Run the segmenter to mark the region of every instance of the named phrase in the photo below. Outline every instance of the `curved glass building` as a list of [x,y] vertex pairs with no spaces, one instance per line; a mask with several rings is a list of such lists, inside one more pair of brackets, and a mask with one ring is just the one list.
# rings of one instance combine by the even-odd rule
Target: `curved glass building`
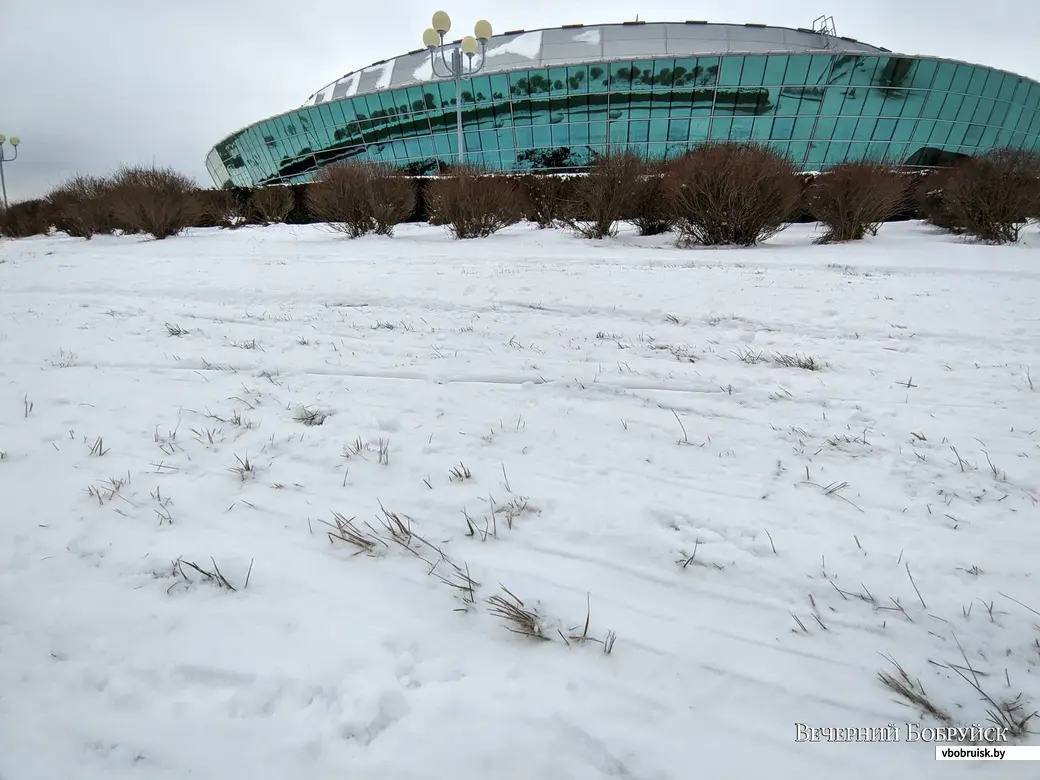
[[1040,149],[1040,83],[1009,72],[950,60],[901,54],[819,30],[744,25],[638,22],[504,33],[488,41],[483,72],[463,83],[458,96],[453,82],[434,79],[429,51],[419,50],[350,73],[312,95],[302,107],[256,123],[225,138],[207,156],[207,167],[218,187],[306,181],[323,165],[347,159],[387,162],[421,175],[457,159],[456,102],[462,101],[465,161],[501,170],[564,170],[584,167],[593,154],[630,149],[660,158],[675,156],[703,140],[753,140],[781,149],[806,171],[822,170],[839,163],[869,158],[913,166],[932,166],[996,148]]

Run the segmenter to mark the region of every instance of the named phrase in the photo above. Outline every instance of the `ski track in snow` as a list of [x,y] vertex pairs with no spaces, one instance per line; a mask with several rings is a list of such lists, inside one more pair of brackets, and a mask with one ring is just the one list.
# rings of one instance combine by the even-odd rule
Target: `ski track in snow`
[[[348,241],[313,226],[203,231],[157,243],[136,237],[34,238],[0,245],[0,778],[12,779],[237,777],[542,778],[952,778],[990,776],[992,766],[936,762],[931,744],[795,744],[795,725],[868,727],[933,722],[899,700],[877,680],[895,658],[959,724],[985,723],[986,704],[948,665],[970,663],[994,698],[1022,694],[1027,707],[1040,708],[1040,619],[1005,595],[1040,610],[1040,250],[1035,227],[1013,248],[978,247],[907,222],[854,246],[812,246],[813,226],[796,226],[755,250],[676,250],[666,238],[589,241],[521,225],[484,241],[456,242],[431,226],[400,226],[397,237]],[[334,511],[378,530],[381,504],[481,583],[471,609],[416,556],[391,541],[372,558],[328,538]],[[544,615],[547,642],[510,634],[485,602],[504,587]],[[826,364],[820,372],[776,366],[773,353],[810,354]],[[237,590],[219,589],[174,560],[219,570]],[[582,634],[589,603],[589,637],[617,633],[615,649],[560,638]],[[328,416],[320,426],[302,424],[300,406]],[[1030,777],[1027,764],[1001,768],[1000,777]]]

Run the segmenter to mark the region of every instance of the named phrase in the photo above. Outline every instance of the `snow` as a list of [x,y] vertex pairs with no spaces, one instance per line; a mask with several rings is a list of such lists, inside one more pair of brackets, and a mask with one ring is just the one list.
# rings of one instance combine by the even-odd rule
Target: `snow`
[[379,71],[379,77],[374,89],[377,90],[384,90],[389,89],[391,82],[396,59],[377,65],[371,66],[361,71],[364,73]]
[[542,31],[535,31],[527,33],[520,34],[487,51],[485,57],[489,59],[503,55],[510,54],[526,59],[537,60],[541,51],[542,39]]
[[[796,226],[755,250],[685,250],[628,232],[600,243],[521,225],[484,241],[452,242],[441,228],[402,225],[394,239],[347,240],[315,226],[204,230],[158,243],[137,237],[40,237],[0,245],[0,774],[10,778],[461,778],[949,778],[993,776],[968,763],[937,764],[931,743],[795,743],[796,727],[936,725],[878,682],[894,658],[960,726],[986,722],[986,704],[947,664],[971,665],[995,699],[1020,694],[1030,710],[1040,705],[1040,635],[1038,609],[1040,342],[1040,235],[1034,227],[1015,248],[978,247],[907,222],[854,246],[811,246],[815,227]],[[510,633],[486,601],[506,589],[540,613],[548,642]],[[334,511],[377,542],[371,556],[329,537]],[[818,371],[775,365],[773,353],[811,355],[826,364]],[[379,521],[384,507],[415,534],[398,545]],[[189,563],[226,578],[234,592],[207,581]],[[481,584],[468,607],[459,571]],[[1000,776],[1030,777],[1021,764]]]
[[427,56],[418,67],[414,69],[412,76],[414,81],[419,82],[425,82],[434,78],[433,65],[432,57]]
[[572,39],[576,42],[581,42],[593,45],[599,45],[601,42],[601,32],[599,28],[595,28],[581,32],[575,35]]

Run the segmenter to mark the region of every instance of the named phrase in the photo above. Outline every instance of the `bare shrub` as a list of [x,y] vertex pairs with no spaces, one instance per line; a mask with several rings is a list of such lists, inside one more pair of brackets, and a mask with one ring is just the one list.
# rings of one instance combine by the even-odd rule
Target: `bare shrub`
[[416,188],[413,182],[388,165],[352,161],[328,166],[322,169],[308,189],[306,196],[309,210],[319,220],[328,223],[331,228],[354,238],[373,232],[391,236],[396,225],[411,216],[416,207]]
[[285,222],[294,207],[294,200],[292,192],[289,188],[282,186],[266,186],[254,189],[251,194],[249,200],[250,217],[266,224]]
[[46,200],[31,200],[11,204],[6,210],[0,210],[0,236],[11,238],[24,238],[36,235],[44,235],[48,233],[51,226],[51,206]]
[[671,163],[666,180],[666,186],[681,244],[753,246],[783,230],[798,209],[801,187],[796,167],[789,159],[770,148],[751,143],[724,142],[702,144]]
[[428,199],[431,222],[445,225],[451,234],[458,239],[487,237],[510,225],[514,224],[522,218],[522,197],[512,181],[505,177],[490,174],[476,167],[463,166],[454,168],[449,175],[434,180],[429,184]]
[[307,193],[307,202],[309,210],[319,221],[327,223],[331,229],[344,233],[352,238],[357,238],[374,230],[374,222],[366,190],[368,177],[366,164],[351,161],[327,166],[319,170]]
[[553,175],[532,175],[523,176],[522,182],[526,197],[525,208],[525,215],[527,219],[537,224],[539,228],[552,228],[565,215],[568,197],[573,186],[572,179]]
[[648,170],[647,161],[633,151],[601,156],[593,165],[590,172],[576,181],[574,195],[563,221],[580,235],[590,239],[599,239],[616,236],[618,222],[628,216],[632,210],[636,194]]
[[60,185],[47,196],[54,227],[70,236],[88,239],[97,234],[112,234],[116,228],[112,196],[113,184],[110,179],[94,176],[78,175]]
[[168,168],[121,167],[113,179],[112,198],[115,218],[132,230],[152,235],[155,239],[160,240],[173,236],[194,225],[200,220],[203,210],[196,183],[188,177]]
[[1040,156],[1030,152],[1006,149],[991,152],[964,162],[950,173],[943,192],[943,201],[954,221],[962,226],[965,232],[985,242],[996,244],[1014,243],[1018,240],[1022,226],[1040,209]]
[[232,228],[240,226],[243,222],[242,211],[234,194],[227,190],[200,190],[196,194],[199,210],[198,218],[193,225],[199,227]]
[[397,225],[411,217],[417,208],[417,187],[412,179],[399,173],[389,166],[374,166],[370,168],[369,186],[367,191],[375,232],[381,235],[392,236]]
[[644,174],[634,188],[630,212],[632,222],[641,236],[651,236],[667,233],[673,228],[674,222],[673,210],[668,200],[664,176],[664,166],[658,163],[648,163]]
[[809,188],[806,196],[808,209],[813,218],[827,226],[827,231],[816,243],[844,242],[862,239],[868,232],[875,236],[880,226],[894,215],[903,204],[908,186],[908,178],[882,163],[868,161],[839,165],[819,176]]
[[964,228],[950,210],[945,198],[945,188],[953,169],[941,169],[923,174],[918,180],[914,188],[913,196],[920,216],[931,224],[941,229],[956,233],[964,233]]

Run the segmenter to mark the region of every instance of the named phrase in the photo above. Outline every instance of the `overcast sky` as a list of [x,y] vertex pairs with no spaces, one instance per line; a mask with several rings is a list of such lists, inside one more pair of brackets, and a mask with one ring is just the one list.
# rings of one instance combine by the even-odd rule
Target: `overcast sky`
[[[311,93],[347,72],[421,46],[421,34],[439,3],[420,0],[103,0],[0,0],[0,133],[23,138],[18,160],[4,168],[12,201],[38,196],[74,173],[106,173],[121,163],[170,165],[210,185],[203,158],[222,137],[257,120],[298,107]],[[829,0],[810,4],[780,0],[646,0],[632,1],[527,0],[479,3],[472,0],[450,0],[444,7],[453,17],[453,37],[469,33],[476,19],[487,16],[497,31],[628,20],[679,21],[691,18],[720,22],[807,26],[821,13],[833,14],[839,34],[909,54],[931,54],[1004,68],[1034,78],[1040,78],[1040,46],[1036,44],[1035,0]]]

